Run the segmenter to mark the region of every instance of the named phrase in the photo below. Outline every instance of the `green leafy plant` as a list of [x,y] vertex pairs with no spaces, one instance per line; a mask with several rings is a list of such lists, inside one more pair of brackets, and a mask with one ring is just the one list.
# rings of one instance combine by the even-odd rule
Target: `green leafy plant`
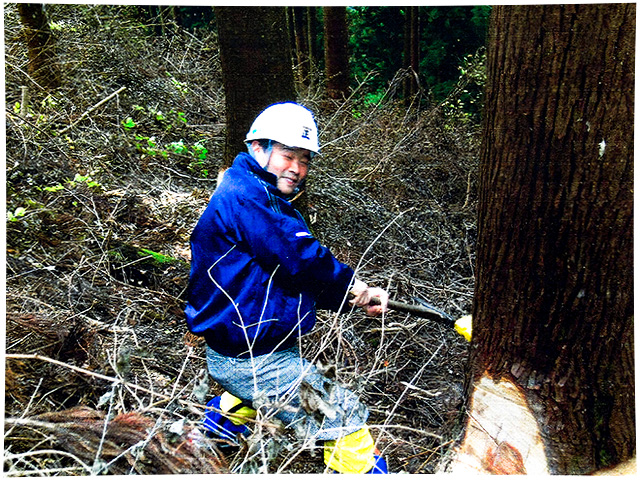
[[58,185],[44,187],[43,190],[49,192],[56,192],[64,189],[64,186],[60,184],[56,184]]
[[128,117],[126,120],[122,121],[122,124],[125,129],[132,129],[136,127],[136,124],[131,117]]
[[79,184],[86,184],[87,187],[92,188],[100,188],[101,184],[93,179],[88,175],[75,174],[73,180],[67,179],[64,186],[61,182],[55,185],[50,186],[46,186],[40,189],[46,192],[58,192],[67,188],[75,188]]
[[201,142],[196,142],[192,147],[193,152],[196,157],[200,160],[205,160],[208,151],[205,147]]
[[192,172],[206,178],[209,173],[205,166],[208,151],[203,142],[199,140],[192,144],[183,139],[167,142],[162,142],[154,135],[144,135],[142,131],[159,125],[167,132],[187,125],[188,121],[185,113],[171,108],[166,114],[158,109],[134,105],[134,115],[127,118],[121,122],[126,131],[132,131],[136,128],[136,133],[134,133],[135,147],[142,155],[142,159],[149,157],[158,157],[167,158],[171,154],[193,158],[186,167]]
[[145,107],[138,105],[133,106],[134,113],[120,122],[127,132],[135,128],[141,129],[150,126],[154,127],[159,126],[167,132],[179,127],[184,127],[188,122],[185,113],[171,109],[167,112],[161,110],[153,107]]
[[153,251],[145,248],[141,248],[138,254],[142,256],[148,256],[152,257],[154,261],[161,264],[170,263],[174,263],[178,261],[176,258]]
[[55,110],[59,108],[59,102],[53,95],[49,94],[43,99],[41,103],[41,107],[46,110]]
[[93,180],[90,176],[84,175],[76,174],[73,180],[67,182],[71,187],[75,187],[79,183],[84,183],[90,188],[96,188],[102,186],[98,182]]
[[177,142],[173,142],[167,145],[167,148],[173,152],[177,154],[187,154],[189,151],[188,147],[185,145],[183,140],[181,140]]
[[24,217],[27,211],[26,208],[22,207],[17,207],[12,213],[9,209],[9,211],[7,211],[7,220],[13,222],[19,221],[22,217]]
[[480,48],[476,53],[467,55],[463,60],[462,64],[459,68],[460,75],[456,84],[449,95],[442,103],[445,114],[449,119],[462,121],[479,120],[482,103],[482,99],[486,77],[486,52],[484,48]]
[[205,178],[208,176],[208,171],[205,167],[205,162],[208,151],[202,142],[197,142],[191,146],[186,145],[182,139],[181,141],[169,143],[166,147],[174,153],[182,155],[188,155],[194,157],[194,160],[190,163],[188,167],[190,171],[197,173]]
[[180,92],[184,94],[188,94],[188,88],[186,83],[182,82],[179,81],[174,78],[173,75],[168,72],[167,71],[167,75],[170,79],[176,89]]
[[206,148],[201,142],[196,142],[191,148],[190,152],[196,159],[190,163],[189,168],[191,171],[198,172],[203,178],[207,178],[209,173],[205,166],[205,162],[208,150]]
[[135,145],[138,150],[143,153],[143,158],[147,155],[152,157],[157,156],[167,157],[168,152],[157,144],[155,136],[147,137],[149,136],[136,135],[135,138],[137,142]]

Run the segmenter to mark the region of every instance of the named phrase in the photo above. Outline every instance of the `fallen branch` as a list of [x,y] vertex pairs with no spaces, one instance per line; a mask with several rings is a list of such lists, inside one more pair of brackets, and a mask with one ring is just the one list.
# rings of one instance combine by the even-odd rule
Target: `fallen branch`
[[126,89],[126,87],[122,87],[111,94],[84,112],[77,120],[58,132],[59,136],[65,133],[76,125],[92,112],[99,107],[113,98]]
[[[66,456],[71,458],[79,464],[81,468],[89,473],[91,472],[91,467],[84,462],[79,458],[71,453],[63,451],[50,449],[46,449],[44,450],[32,451],[21,453],[13,454],[11,453],[5,456],[4,460],[7,461],[19,460],[23,458],[38,455],[59,455]],[[13,422],[16,424],[30,424],[25,420],[18,419],[16,419],[21,421]],[[16,472],[17,474],[21,475],[25,472]],[[13,472],[9,471],[8,473],[10,474]],[[15,419],[7,419],[10,420],[17,420]]]
[[[86,407],[77,407],[65,411],[44,413],[34,418],[23,419],[9,418],[5,419],[5,423],[45,430],[63,452],[47,450],[47,454],[60,453],[74,457],[92,475],[103,473],[117,474],[140,473],[148,468],[152,469],[150,473],[161,474],[200,473],[220,473],[221,465],[216,456],[202,455],[197,444],[185,442],[179,451],[163,433],[154,427],[154,419],[135,412],[122,413],[111,419],[109,414],[104,414]],[[25,452],[22,456],[29,456],[36,452]]]
[[275,424],[262,421],[257,419],[253,419],[227,412],[218,409],[182,399],[176,399],[168,395],[162,394],[118,378],[105,375],[86,369],[68,364],[48,357],[36,354],[8,354],[4,357],[8,360],[11,359],[19,359],[23,360],[30,359],[44,361],[60,366],[110,382],[117,385],[118,384],[138,390],[163,399],[170,402],[175,400],[183,405],[203,410],[211,410],[222,413],[226,416],[240,419],[254,423],[259,423],[263,426],[275,429],[280,430],[279,426]]
[[[36,354],[7,354],[5,358],[8,359],[32,359],[44,361],[57,365],[65,367],[75,371],[93,376],[110,382],[127,384],[127,382],[114,377],[110,377],[96,372],[79,367],[67,364],[63,362],[44,356]],[[131,384],[132,387],[142,390],[147,391],[147,393],[157,394],[139,386]]]

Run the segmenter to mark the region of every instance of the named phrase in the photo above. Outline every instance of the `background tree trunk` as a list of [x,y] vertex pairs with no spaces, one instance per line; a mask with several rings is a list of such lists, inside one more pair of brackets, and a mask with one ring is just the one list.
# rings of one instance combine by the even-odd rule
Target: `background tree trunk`
[[307,18],[309,7],[291,7],[293,17],[294,33],[296,52],[296,56],[298,67],[298,74],[299,82],[303,85],[308,86],[310,82],[310,44],[308,27],[309,23]]
[[[634,350],[633,323],[633,163],[635,4],[631,4],[494,7],[489,39],[487,92],[480,177],[479,229],[470,389],[470,417],[461,453],[478,459],[478,468],[492,471],[498,445],[513,447],[511,461],[519,455],[528,474],[537,467],[527,460],[535,457],[521,438],[524,422],[502,405],[494,418],[489,412],[497,403],[484,401],[493,389],[502,389],[534,417],[550,474],[583,474],[631,458],[635,453]],[[483,445],[478,440],[481,429],[493,436]]]
[[418,87],[417,76],[419,72],[419,6],[405,7],[404,49],[403,56],[403,67],[411,72],[412,76],[406,79],[404,83],[403,94],[405,100],[405,104],[410,104],[413,96],[417,93]]
[[308,38],[309,44],[308,51],[309,51],[311,74],[311,80],[313,81],[315,73],[314,69],[316,69],[321,55],[319,52],[319,46],[317,43],[318,32],[320,28],[318,24],[317,11],[317,7],[307,7]]
[[18,10],[22,24],[24,25],[28,51],[28,60],[27,72],[38,85],[46,89],[54,89],[60,86],[60,73],[56,61],[55,44],[44,9],[44,4],[26,3],[18,3]]
[[349,57],[348,46],[348,33],[346,7],[323,7],[324,22],[325,66],[327,82],[327,92],[330,98],[337,99],[343,99],[349,96],[349,72],[348,61]]
[[215,7],[219,35],[220,53],[226,102],[226,136],[223,168],[229,167],[238,152],[245,149],[243,142],[250,125],[258,114],[269,105],[278,102],[296,100],[290,43],[287,27],[286,7]]

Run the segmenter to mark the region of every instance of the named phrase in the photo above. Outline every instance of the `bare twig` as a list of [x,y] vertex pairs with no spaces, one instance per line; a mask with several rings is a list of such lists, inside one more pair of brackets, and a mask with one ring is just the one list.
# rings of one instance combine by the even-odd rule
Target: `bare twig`
[[[5,462],[24,458],[39,455],[57,455],[66,456],[71,458],[81,466],[87,473],[91,473],[91,467],[85,463],[80,459],[76,456],[70,453],[62,451],[50,449],[44,449],[46,450],[31,451],[22,453],[14,454],[9,454],[4,457]],[[24,419],[21,422],[15,422],[19,424],[30,425],[34,425],[28,421]],[[5,421],[11,422],[12,419],[6,419]]]
[[[214,410],[223,413],[227,416],[241,419],[258,424],[259,420],[255,420],[239,415],[229,413],[210,407],[186,400],[173,398],[169,395],[165,395],[117,378],[108,376],[79,367],[74,366],[48,357],[36,354],[6,354],[5,359],[31,359],[45,361],[60,366],[88,375],[117,384],[118,384],[153,395],[157,396],[169,401],[176,401],[184,405],[197,408],[202,410],[207,409]],[[282,428],[279,425],[266,423],[262,422],[266,427],[276,429]]]
[[[30,398],[28,403],[21,416],[21,419],[26,417],[28,412],[30,409],[34,399],[43,381],[42,377],[38,383],[33,393]],[[7,431],[5,432],[4,437],[6,438],[12,433],[13,429],[13,427]]]
[[112,93],[91,107],[87,110],[75,121],[57,133],[61,135],[65,133],[69,130],[74,127],[87,116],[102,105],[110,100],[126,89],[126,87],[121,87],[116,91]]

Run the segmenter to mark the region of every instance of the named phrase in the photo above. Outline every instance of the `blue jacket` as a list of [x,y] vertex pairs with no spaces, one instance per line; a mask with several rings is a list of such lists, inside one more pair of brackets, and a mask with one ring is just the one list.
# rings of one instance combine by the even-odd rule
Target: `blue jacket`
[[316,322],[315,307],[339,311],[354,275],[350,267],[336,260],[330,251],[314,238],[300,214],[276,187],[276,177],[265,170],[246,152],[237,156],[213,194],[191,237],[192,260],[187,304],[185,314],[190,331],[205,338],[208,345],[222,355],[240,357],[263,354],[288,348],[296,343],[298,336],[311,330]]

